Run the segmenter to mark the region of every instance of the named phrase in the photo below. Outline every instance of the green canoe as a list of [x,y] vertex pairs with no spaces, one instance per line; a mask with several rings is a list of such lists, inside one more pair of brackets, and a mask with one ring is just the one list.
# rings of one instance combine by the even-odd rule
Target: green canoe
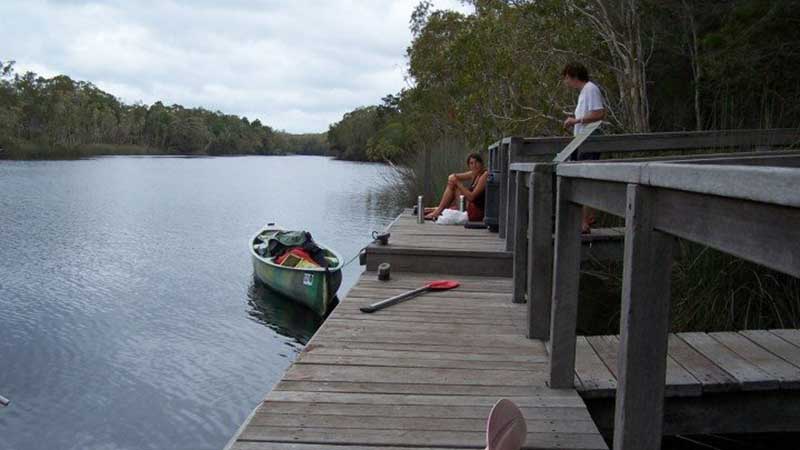
[[321,316],[326,316],[334,302],[335,296],[342,280],[341,270],[343,262],[341,257],[336,253],[318,242],[316,243],[325,253],[326,258],[331,262],[329,268],[296,268],[279,265],[273,262],[273,258],[260,256],[256,250],[261,243],[267,241],[271,235],[284,229],[273,224],[268,224],[257,233],[250,241],[250,250],[256,277],[263,283],[274,290],[306,306]]

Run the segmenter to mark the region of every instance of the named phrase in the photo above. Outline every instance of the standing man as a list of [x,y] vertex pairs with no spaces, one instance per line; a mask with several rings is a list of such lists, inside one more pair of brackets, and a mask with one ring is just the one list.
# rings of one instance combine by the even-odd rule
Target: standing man
[[[605,119],[605,109],[602,94],[598,86],[589,80],[589,74],[587,68],[581,64],[572,62],[566,65],[562,72],[563,82],[568,87],[580,91],[578,101],[573,115],[564,120],[565,128],[573,127],[573,135],[579,134],[588,123],[599,121]],[[591,227],[595,221],[594,211],[584,205],[581,229],[583,234],[590,233]],[[599,160],[599,153],[577,153],[578,159],[583,160]]]
[[566,128],[574,127],[574,135],[580,133],[586,124],[602,120],[605,118],[605,109],[602,94],[600,90],[596,84],[589,80],[589,73],[585,66],[579,63],[569,63],[564,68],[562,72],[563,81],[566,86],[580,91],[578,100],[573,116],[568,117],[563,123]]

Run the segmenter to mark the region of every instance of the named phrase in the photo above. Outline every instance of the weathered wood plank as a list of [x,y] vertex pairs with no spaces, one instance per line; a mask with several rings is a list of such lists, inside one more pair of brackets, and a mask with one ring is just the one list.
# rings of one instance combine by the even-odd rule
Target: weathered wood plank
[[346,366],[400,367],[407,368],[444,368],[483,370],[505,370],[528,371],[543,370],[543,364],[547,361],[542,361],[537,363],[525,362],[473,361],[453,360],[436,360],[420,358],[415,358],[359,356],[327,355],[301,353],[295,363],[306,364],[339,365]]
[[615,413],[614,450],[655,449],[660,447],[662,436],[663,412],[670,310],[670,279],[674,239],[653,229],[656,213],[653,207],[653,190],[637,185],[627,185],[626,230],[623,269],[622,301],[620,327],[619,366]]
[[576,351],[575,372],[581,382],[581,389],[583,394],[592,397],[608,397],[613,395],[617,385],[615,377],[598,355],[590,344],[586,337],[579,335],[576,339]]
[[507,184],[506,213],[506,218],[504,222],[505,231],[503,235],[504,245],[504,249],[509,252],[513,251],[513,246],[516,208],[517,198],[517,185],[516,187],[517,178],[516,173],[512,172],[506,167],[506,175],[508,180]]
[[527,339],[521,335],[485,335],[481,336],[469,335],[460,335],[457,342],[453,342],[453,335],[449,333],[427,332],[407,333],[400,330],[370,330],[366,330],[361,327],[350,329],[345,329],[338,327],[322,327],[313,338],[322,337],[326,340],[335,340],[355,342],[363,342],[404,343],[423,344],[433,342],[452,347],[467,347],[471,346],[482,347],[493,347],[497,348],[504,347],[519,350],[523,349]]
[[679,365],[685,369],[696,379],[701,383],[702,391],[711,393],[736,390],[740,387],[734,378],[710,360],[698,352],[681,339],[678,335],[669,334],[669,354]]
[[740,332],[741,334],[770,352],[780,357],[794,366],[800,368],[800,347],[798,347],[767,330],[745,330]]
[[[697,150],[708,149],[709,153],[727,149],[749,149],[755,147],[789,147],[795,145],[800,138],[797,129],[755,129],[669,132],[632,134],[598,135],[589,137],[582,145],[582,151],[603,153],[614,152],[633,152],[675,150]],[[525,138],[515,162],[523,162],[536,155],[556,153],[571,141],[572,137],[537,137],[533,138]]]
[[[317,393],[302,392],[272,391],[266,397],[266,401],[288,402],[345,403],[349,404],[378,405],[386,404],[397,405],[442,406],[478,406],[491,408],[497,401],[496,396],[410,395]],[[543,395],[527,396],[509,396],[508,398],[521,407],[581,407],[584,401],[572,390],[548,390]]]
[[[698,396],[702,394],[702,385],[690,373],[674,360],[673,356],[667,355],[666,381],[665,394],[668,397],[683,396]],[[592,347],[615,378],[617,376],[619,340],[617,336],[589,336],[587,339]],[[584,395],[586,397],[594,397],[594,395]]]
[[[342,415],[352,417],[371,417],[369,416],[422,418],[437,417],[460,418],[475,418],[486,419],[492,405],[476,405],[403,405],[389,402],[384,404],[343,403],[331,403],[288,401],[269,401],[262,404],[260,409],[269,413],[302,414]],[[520,409],[526,418],[537,420],[574,420],[579,421],[592,420],[585,406],[566,406],[560,407],[544,406],[530,407],[522,405]]]
[[[485,432],[486,420],[481,418],[467,419],[435,417],[415,418],[389,417],[360,417],[356,420],[352,417],[337,415],[314,415],[272,414],[264,412],[256,415],[250,423],[254,426],[287,427],[349,429],[405,430],[426,431],[458,431]],[[564,433],[577,434],[592,433],[595,427],[592,421],[557,420],[526,420],[529,432],[540,433]]]
[[715,333],[708,333],[711,337],[744,359],[764,372],[779,380],[782,388],[793,389],[800,387],[800,368],[794,366],[755,343],[744,336],[733,332],[719,332]]
[[778,389],[778,381],[754,365],[744,359],[717,341],[707,334],[698,332],[679,333],[679,336],[696,350],[734,377],[742,390],[763,390]]
[[[399,430],[338,430],[306,428],[248,427],[242,434],[241,438],[245,440],[285,442],[323,443],[343,445],[355,443],[373,445],[434,446],[457,446],[467,448],[485,448],[485,432],[470,432]],[[526,446],[537,448],[552,448],[557,447],[595,449],[605,449],[605,443],[598,434],[528,433]]]
[[508,203],[508,184],[509,172],[508,168],[509,158],[509,143],[503,143],[498,149],[497,154],[499,161],[500,180],[499,184],[498,207],[498,236],[501,240],[505,238],[506,219]]
[[[335,325],[352,329],[367,330],[374,328],[382,331],[399,330],[411,332],[422,331],[426,331],[431,329],[430,325],[422,323],[410,322],[387,322],[365,321],[348,319],[342,318],[330,317],[326,320],[331,326]],[[451,323],[437,325],[436,331],[440,333],[462,333],[471,332],[477,335],[485,334],[502,335],[508,334],[513,335],[518,334],[518,330],[513,326],[466,324]]]
[[570,189],[570,181],[559,176],[557,194],[556,229],[553,287],[551,308],[550,355],[550,386],[558,388],[573,387],[575,372],[575,345],[580,267],[580,226],[582,218],[582,210],[580,206],[567,200],[568,195],[564,193]]
[[513,282],[512,301],[516,303],[525,303],[527,297],[526,293],[528,282],[527,284],[528,243],[528,205],[529,201],[528,174],[521,172],[515,172],[516,180],[515,207],[512,242],[511,249],[513,252]]
[[778,336],[788,342],[796,346],[800,347],[800,330],[792,329],[774,329],[769,331]]
[[[660,189],[656,199],[657,207],[660,212],[656,221],[656,228],[682,238],[702,243],[716,249],[766,266],[793,276],[800,276],[800,212],[800,208],[792,208],[708,195]],[[737,185],[742,180],[736,180]]]
[[536,392],[529,386],[490,386],[429,384],[387,383],[336,381],[301,381],[283,380],[273,389],[287,391],[343,393],[425,395],[451,395],[474,396],[494,396],[498,398],[509,396],[526,396]]
[[[326,338],[325,339],[311,340],[308,345],[316,345],[317,342],[324,342],[325,345],[334,345],[350,347],[365,348],[397,349],[406,350],[413,349],[416,351],[429,351],[455,353],[472,353],[495,355],[509,353],[509,346],[505,345],[498,346],[473,344],[467,345],[461,345],[457,343],[441,344],[432,344],[429,342],[396,342],[389,339],[382,338],[378,342],[366,340],[354,340],[346,338],[340,339]],[[542,342],[532,341],[533,346],[523,349],[518,349],[517,353],[525,353],[538,354],[541,350]]]
[[528,241],[528,272],[527,276],[528,308],[528,337],[538,339],[549,340],[551,311],[554,255],[554,246],[552,238],[553,222],[553,176],[554,164],[538,164],[533,169],[529,182]]
[[355,348],[325,344],[306,347],[301,354],[310,354],[344,356],[358,356],[392,358],[408,358],[453,361],[511,362],[528,363],[537,363],[546,362],[547,358],[545,352],[529,353],[515,353],[509,352],[505,354],[456,353],[449,352],[414,350],[399,350]]
[[[230,447],[224,450],[331,450],[330,444],[317,444],[295,443],[260,441],[240,441],[235,443]],[[356,446],[348,445],[346,450],[407,450],[408,447],[384,446]],[[415,450],[459,450],[459,448],[438,447],[416,447]]]
[[314,380],[327,381],[376,382],[423,384],[495,385],[520,386],[539,384],[543,384],[545,380],[545,369],[543,364],[542,370],[526,372],[502,369],[494,370],[487,369],[483,370],[468,369],[389,367],[325,365],[303,364],[295,364],[289,368],[283,379],[299,381]]

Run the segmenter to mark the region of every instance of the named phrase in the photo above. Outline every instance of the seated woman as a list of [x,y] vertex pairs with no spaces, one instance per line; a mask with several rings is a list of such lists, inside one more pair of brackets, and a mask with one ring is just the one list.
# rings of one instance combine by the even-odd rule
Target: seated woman
[[[484,214],[485,191],[488,174],[484,166],[483,160],[479,154],[471,153],[467,159],[469,171],[463,173],[451,174],[448,178],[448,183],[437,208],[425,208],[425,219],[434,220],[447,208],[458,209],[458,196],[462,194],[467,202],[467,213],[470,221],[482,221]],[[465,186],[462,182],[469,182],[469,187]]]

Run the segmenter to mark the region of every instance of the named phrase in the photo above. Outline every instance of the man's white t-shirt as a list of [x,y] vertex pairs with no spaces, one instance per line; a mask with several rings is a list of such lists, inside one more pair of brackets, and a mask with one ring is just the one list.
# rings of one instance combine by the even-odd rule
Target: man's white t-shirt
[[[587,115],[590,111],[601,110],[605,108],[603,102],[602,94],[597,85],[590,81],[588,81],[583,87],[580,92],[574,115],[576,119],[580,119]],[[574,135],[576,135],[582,131],[586,124],[576,123],[574,126]]]

